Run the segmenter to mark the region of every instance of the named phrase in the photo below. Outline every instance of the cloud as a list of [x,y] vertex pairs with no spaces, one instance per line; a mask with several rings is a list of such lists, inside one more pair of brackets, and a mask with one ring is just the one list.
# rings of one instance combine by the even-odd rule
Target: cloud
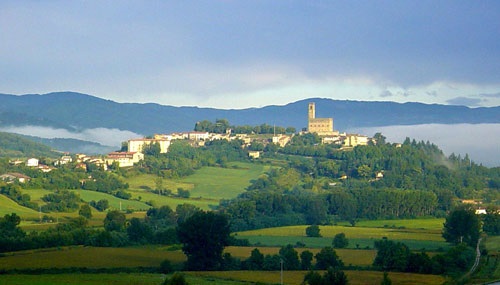
[[449,104],[454,105],[473,106],[479,106],[482,101],[482,100],[478,98],[462,97],[456,97],[445,101]]
[[4,127],[0,128],[0,131],[20,134],[40,137],[43,138],[69,138],[87,141],[96,142],[106,146],[121,146],[121,142],[134,138],[142,137],[142,135],[129,131],[123,130],[103,128],[87,129],[80,132],[71,132],[65,129],[58,129],[46,127],[34,126],[26,126],[18,127],[11,126],[9,127]]
[[477,96],[481,97],[494,98],[500,98],[500,91],[499,93],[485,94],[480,94]]
[[379,95],[380,97],[385,98],[394,96],[394,95],[391,91],[387,90],[382,91]]

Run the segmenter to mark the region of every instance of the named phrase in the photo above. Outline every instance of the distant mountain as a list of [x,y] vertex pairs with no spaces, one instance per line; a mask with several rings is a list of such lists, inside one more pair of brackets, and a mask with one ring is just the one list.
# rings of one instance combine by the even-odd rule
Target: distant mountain
[[287,127],[291,126],[300,129],[307,126],[307,104],[315,101],[317,117],[334,117],[335,130],[346,131],[356,128],[395,125],[409,125],[435,123],[446,124],[469,123],[500,123],[500,107],[471,108],[462,106],[455,106],[415,103],[371,102],[337,100],[314,98],[299,101],[282,106],[270,106],[237,110],[225,110],[209,108],[167,106],[156,104],[120,103],[74,92],[60,92],[41,95],[14,95],[0,94],[0,127],[32,125],[66,129],[73,132],[89,129],[101,128],[126,130],[145,135],[192,130],[197,121],[226,118],[232,125],[258,125],[264,123]]

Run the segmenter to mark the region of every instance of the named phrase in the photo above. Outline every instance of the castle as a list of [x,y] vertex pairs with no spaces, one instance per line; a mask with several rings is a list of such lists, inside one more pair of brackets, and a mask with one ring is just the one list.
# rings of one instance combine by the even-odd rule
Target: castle
[[311,102],[310,104],[309,102],[308,113],[308,132],[312,133],[316,133],[321,136],[325,136],[338,135],[338,132],[334,130],[334,125],[333,118],[316,118],[315,115],[315,103]]

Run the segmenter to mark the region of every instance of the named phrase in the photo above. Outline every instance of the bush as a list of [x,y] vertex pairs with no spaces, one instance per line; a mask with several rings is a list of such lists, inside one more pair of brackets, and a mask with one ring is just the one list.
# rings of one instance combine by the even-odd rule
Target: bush
[[349,243],[347,238],[346,237],[344,233],[338,233],[340,234],[336,234],[333,240],[332,244],[334,248],[345,248],[347,247]]
[[188,284],[183,274],[178,272],[175,272],[170,279],[168,278],[164,281],[163,285],[186,285]]
[[169,273],[173,272],[173,267],[170,261],[169,260],[165,260],[160,263],[160,272],[165,274],[169,274]]
[[312,225],[306,228],[306,235],[309,237],[321,237],[320,230],[319,226],[317,225]]

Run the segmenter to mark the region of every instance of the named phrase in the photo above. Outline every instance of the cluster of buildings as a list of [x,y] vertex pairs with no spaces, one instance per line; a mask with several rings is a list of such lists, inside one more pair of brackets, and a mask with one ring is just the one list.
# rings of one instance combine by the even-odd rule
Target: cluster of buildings
[[[110,166],[116,164],[120,167],[129,167],[134,165],[144,159],[144,149],[154,144],[159,146],[160,153],[167,153],[171,143],[174,140],[187,140],[192,141],[193,145],[202,146],[208,141],[219,140],[241,140],[244,146],[250,145],[255,139],[245,134],[231,134],[230,130],[224,134],[204,132],[184,132],[168,134],[157,134],[150,138],[144,138],[132,139],[127,141],[127,151],[118,151],[109,153],[103,157],[88,156],[83,154],[76,154],[76,167],[86,169],[88,164],[93,164],[106,170]],[[334,122],[333,118],[316,118],[315,103],[311,102],[308,107],[308,123],[305,132],[318,134],[321,138],[323,144],[336,144],[342,147],[354,147],[360,145],[367,145],[371,139],[364,135],[341,133],[334,129]],[[39,168],[43,172],[51,172],[55,167],[40,164],[38,159],[31,158],[26,161],[17,160],[10,163],[16,164],[25,163],[26,166]],[[273,136],[271,141],[261,141],[265,143],[271,142],[284,148],[291,140],[293,135],[278,134]],[[22,174],[11,173],[0,176],[0,179],[7,180],[11,180],[26,181],[30,177],[22,177]],[[55,166],[62,165],[73,162],[73,157],[64,155],[54,163]],[[249,151],[249,157],[256,158],[260,157],[260,152],[256,151]]]
[[327,144],[336,144],[345,147],[354,147],[360,145],[367,145],[371,139],[368,136],[357,134],[340,133],[334,129],[334,122],[333,118],[316,118],[315,111],[315,102],[310,102],[308,108],[308,125],[307,132],[311,133],[315,133],[319,135],[322,139],[322,143]]
[[[245,134],[239,134],[233,135],[229,131],[223,134],[204,132],[184,132],[168,134],[157,134],[152,138],[141,138],[128,140],[127,145],[128,152],[113,152],[108,154],[105,159],[106,164],[110,165],[117,162],[119,167],[123,167],[132,166],[144,158],[142,152],[146,146],[153,144],[158,144],[160,148],[160,153],[166,153],[170,145],[173,140],[189,140],[198,146],[203,146],[207,141],[220,140],[227,140],[229,141],[237,139],[243,141],[244,146],[252,144],[252,138]],[[343,147],[354,147],[360,145],[367,145],[370,140],[367,136],[356,134],[339,133],[339,131],[334,130],[334,123],[333,118],[316,118],[315,103],[309,103],[308,110],[308,127],[306,131],[310,133],[317,133],[322,139],[322,143],[329,144],[337,144]],[[294,135],[288,135],[281,134],[272,136],[272,143],[276,144],[282,147],[286,146],[291,140]],[[249,156],[253,158],[258,158],[261,154],[257,151],[250,151]]]

